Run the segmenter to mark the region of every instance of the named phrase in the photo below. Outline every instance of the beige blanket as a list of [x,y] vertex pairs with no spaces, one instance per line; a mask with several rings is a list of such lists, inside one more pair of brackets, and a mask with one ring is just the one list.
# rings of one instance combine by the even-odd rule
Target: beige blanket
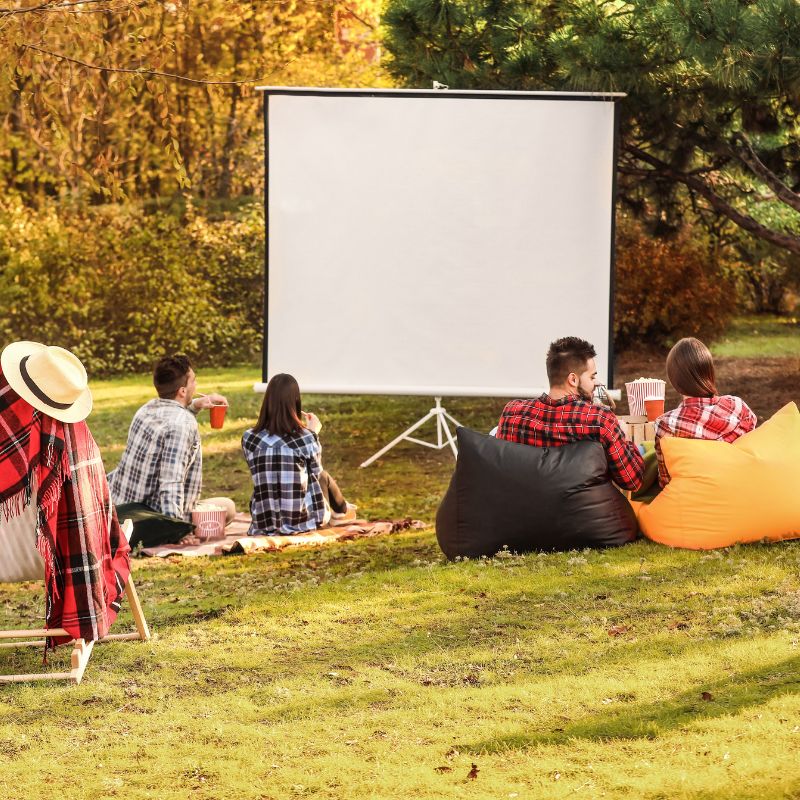
[[427,527],[423,521],[409,519],[376,521],[358,520],[344,524],[330,526],[305,534],[252,537],[247,535],[251,521],[249,515],[240,512],[225,529],[225,538],[189,545],[173,544],[163,545],[142,549],[142,555],[164,557],[172,555],[201,556],[239,554],[270,550],[278,550],[293,546],[320,546],[332,542],[385,535],[408,529],[419,529]]

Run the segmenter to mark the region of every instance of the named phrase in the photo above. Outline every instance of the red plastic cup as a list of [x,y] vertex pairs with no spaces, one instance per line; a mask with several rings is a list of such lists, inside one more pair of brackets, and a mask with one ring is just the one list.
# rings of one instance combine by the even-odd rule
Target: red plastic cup
[[227,409],[227,406],[223,404],[215,404],[210,407],[210,423],[212,428],[217,429],[222,429]]
[[664,413],[665,403],[664,398],[656,397],[646,397],[644,400],[645,412],[649,422],[653,422]]

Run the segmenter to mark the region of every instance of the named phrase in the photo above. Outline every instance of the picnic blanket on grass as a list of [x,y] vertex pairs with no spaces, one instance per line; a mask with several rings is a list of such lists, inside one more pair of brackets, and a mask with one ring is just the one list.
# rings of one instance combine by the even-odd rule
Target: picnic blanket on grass
[[167,544],[141,549],[142,556],[165,557],[172,555],[201,556],[242,554],[261,551],[278,550],[293,546],[320,546],[336,541],[342,541],[386,535],[409,529],[419,529],[427,527],[426,523],[410,519],[374,521],[358,520],[344,524],[327,527],[303,534],[266,536],[248,536],[247,532],[250,526],[251,518],[249,514],[239,513],[226,528],[224,538],[189,545]]

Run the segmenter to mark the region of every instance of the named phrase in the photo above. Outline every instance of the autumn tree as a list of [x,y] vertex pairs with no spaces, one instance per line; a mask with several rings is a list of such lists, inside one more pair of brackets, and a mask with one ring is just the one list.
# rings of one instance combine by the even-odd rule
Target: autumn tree
[[86,0],[17,0],[0,9],[0,176],[6,189],[29,197],[67,194],[100,202],[108,199],[157,197],[188,186],[197,197],[227,197],[258,192],[263,178],[261,104],[254,87],[258,84],[301,85],[373,85],[381,80],[377,56],[377,5],[375,0]]

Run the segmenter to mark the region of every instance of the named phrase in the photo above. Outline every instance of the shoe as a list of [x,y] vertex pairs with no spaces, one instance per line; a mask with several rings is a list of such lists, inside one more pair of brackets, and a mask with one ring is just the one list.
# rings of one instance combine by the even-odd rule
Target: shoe
[[356,519],[357,511],[357,506],[347,502],[347,510],[344,512],[331,512],[331,521],[338,523],[354,521]]

